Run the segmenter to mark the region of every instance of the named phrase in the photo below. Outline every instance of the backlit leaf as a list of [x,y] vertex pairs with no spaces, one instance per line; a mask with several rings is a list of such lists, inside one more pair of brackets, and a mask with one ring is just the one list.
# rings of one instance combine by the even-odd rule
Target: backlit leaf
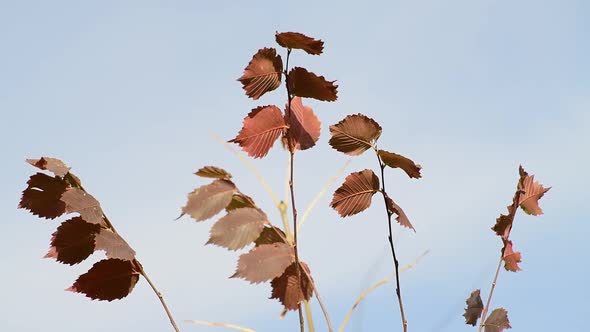
[[302,301],[310,299],[313,293],[313,283],[308,276],[310,270],[301,261],[299,267],[296,263],[292,263],[284,272],[281,276],[274,279],[271,282],[272,289],[271,298],[278,299],[284,306],[286,310],[297,310]]
[[202,221],[211,218],[225,208],[230,203],[233,195],[237,190],[234,184],[228,180],[219,179],[207,185],[202,186],[196,189],[188,195],[188,199],[186,204],[182,209],[181,218],[184,214],[188,214],[197,221]]
[[514,193],[512,204],[507,207],[508,213],[507,215],[501,214],[496,220],[496,224],[492,228],[493,231],[504,240],[508,239],[516,211],[518,208],[518,203],[519,199],[522,194],[522,183],[524,182],[526,175],[521,172],[520,175],[515,194]]
[[485,327],[485,332],[501,332],[505,329],[511,329],[511,327],[507,315],[507,311],[502,308],[498,308],[493,310],[484,323]]
[[127,296],[133,289],[139,279],[139,273],[132,261],[116,259],[106,259],[95,263],[91,269],[86,273],[81,275],[70,288],[65,290],[84,294],[91,299],[113,301],[111,300],[120,299]]
[[30,177],[27,183],[28,187],[22,192],[22,196],[18,207],[27,209],[35,215],[48,219],[53,219],[65,213],[66,209],[66,204],[60,200],[61,195],[66,191],[67,184],[63,179],[57,176],[53,177],[47,175],[43,173],[36,173]]
[[346,177],[344,182],[335,192],[330,206],[335,209],[340,215],[342,217],[344,217],[356,214],[364,210],[370,206],[372,196],[380,189],[379,180],[372,170],[366,169],[359,172],[355,172]]
[[102,228],[99,234],[96,235],[95,244],[95,250],[104,250],[106,254],[107,258],[116,258],[124,260],[133,260],[136,253],[122,237],[118,234],[108,229]]
[[321,123],[311,108],[303,105],[300,97],[294,97],[291,101],[291,108],[286,107],[285,116],[285,121],[289,127],[286,136],[291,138],[293,141],[295,149],[305,150],[314,146],[318,140],[320,135]]
[[68,190],[61,195],[61,199],[66,205],[66,213],[72,213],[77,212],[87,222],[95,224],[104,224],[103,216],[103,212],[98,201],[94,197],[83,190],[78,188],[68,188]]
[[233,194],[232,198],[229,204],[225,208],[228,212],[235,209],[247,207],[255,208],[257,206],[256,205],[252,198],[244,194],[240,193],[235,193],[237,194]]
[[303,34],[296,32],[284,32],[282,33],[275,33],[276,41],[280,46],[291,49],[302,49],[309,54],[316,55],[322,54],[324,41],[314,39]]
[[411,160],[401,155],[383,150],[378,150],[379,155],[384,164],[390,167],[395,168],[400,168],[405,171],[410,178],[421,178],[421,173],[420,175],[421,166],[415,163]]
[[295,257],[293,249],[290,245],[282,243],[275,243],[257,246],[247,253],[240,256],[236,272],[230,278],[238,277],[242,278],[252,283],[259,283],[273,279],[281,275],[289,265],[293,262]]
[[398,223],[402,226],[409,228],[415,231],[415,229],[409,220],[409,219],[401,207],[398,205],[386,194],[386,201],[388,212],[392,214],[396,214],[397,215],[396,219]]
[[58,261],[66,264],[73,265],[81,262],[91,255],[94,251],[95,247],[95,236],[100,230],[100,225],[89,223],[78,217],[74,217],[62,223],[52,235],[51,243],[51,247],[45,258],[54,258]]
[[229,179],[233,176],[230,173],[221,168],[214,166],[206,166],[196,171],[195,175],[202,177],[210,178],[225,179]]
[[270,227],[264,227],[258,238],[255,241],[255,245],[258,246],[266,244],[281,243],[287,243],[286,236],[284,232],[280,229],[274,226],[270,225]]
[[245,69],[243,74],[238,80],[243,84],[243,88],[248,96],[256,100],[265,93],[273,90],[280,86],[283,69],[283,64],[280,55],[277,55],[275,48],[262,48],[256,53]]
[[330,126],[331,139],[329,140],[329,144],[335,149],[346,154],[355,156],[361,154],[368,149],[373,147],[374,144],[381,134],[382,130],[381,126],[374,120],[362,114],[356,114],[354,115],[349,115],[335,125]]
[[61,160],[55,158],[43,157],[39,159],[27,159],[26,162],[40,169],[49,171],[60,177],[64,177],[69,171],[71,169],[64,164]]
[[339,86],[334,84],[335,81],[328,81],[322,76],[318,76],[300,67],[294,67],[288,74],[289,91],[292,95],[301,97],[312,98],[323,101],[335,101],[337,98],[337,87]]
[[210,232],[210,237],[207,244],[214,244],[232,250],[237,250],[242,248],[256,240],[259,236],[263,229],[265,224],[269,223],[268,219],[265,213],[258,209],[254,208],[241,208],[232,210],[213,225]]
[[228,142],[239,144],[251,157],[258,158],[264,157],[269,151],[279,136],[281,136],[288,127],[285,123],[282,112],[274,105],[255,108],[244,119],[242,128],[236,137]]
[[514,252],[513,249],[512,241],[508,240],[509,241],[504,241],[503,256],[504,266],[507,271],[516,272],[522,269],[518,265],[521,261],[521,257],[522,257],[520,252]]
[[466,301],[467,306],[463,315],[465,318],[467,324],[474,326],[476,325],[478,320],[481,316],[484,308],[479,289],[473,291],[470,296]]
[[538,182],[534,181],[534,175],[529,176],[527,172],[525,172],[523,168],[519,166],[519,172],[524,178],[522,184],[522,189],[523,193],[520,197],[519,206],[528,214],[537,216],[543,214],[542,209],[538,206],[538,201],[545,193],[551,189],[551,187],[545,188]]

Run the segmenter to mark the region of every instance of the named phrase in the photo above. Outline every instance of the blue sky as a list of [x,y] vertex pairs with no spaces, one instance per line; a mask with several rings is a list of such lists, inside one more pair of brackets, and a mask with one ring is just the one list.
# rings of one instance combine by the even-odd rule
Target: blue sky
[[[474,331],[463,323],[464,299],[477,287],[486,297],[502,244],[489,229],[512,197],[520,163],[542,183],[554,188],[540,201],[546,215],[534,218],[519,212],[511,238],[523,255],[522,273],[501,273],[492,305],[506,307],[514,331],[586,331],[590,292],[586,286],[589,250],[587,201],[590,130],[590,3],[582,1],[356,1],[240,2],[241,1],[114,1],[86,2],[0,1],[0,144],[2,155],[0,209],[5,227],[0,236],[4,301],[0,305],[0,326],[8,331],[166,331],[171,329],[154,294],[143,279],[128,298],[111,303],[91,301],[79,295],[63,291],[101,255],[72,268],[42,258],[58,222],[41,220],[15,207],[32,169],[23,159],[50,155],[66,161],[100,203],[119,231],[135,249],[144,266],[164,294],[176,318],[232,322],[261,331],[296,330],[296,313],[279,320],[280,304],[269,298],[269,285],[250,286],[245,281],[230,279],[238,254],[205,245],[212,222],[175,221],[189,191],[204,183],[191,174],[201,166],[215,164],[232,172],[240,189],[254,197],[276,224],[281,223],[270,199],[248,170],[209,136],[211,132],[225,139],[234,138],[247,111],[261,104],[285,104],[283,92],[266,95],[258,102],[246,98],[236,79],[258,48],[274,45],[274,31],[298,31],[325,40],[325,53],[319,57],[296,52],[291,61],[339,83],[339,100],[334,103],[308,102],[324,124],[318,147],[299,154],[295,171],[298,205],[302,210],[347,158],[329,148],[327,127],[349,114],[361,112],[377,120],[384,129],[379,146],[409,156],[423,166],[423,179],[411,180],[400,172],[389,172],[387,189],[410,217],[418,232],[395,228],[400,261],[404,265],[429,248],[431,253],[401,278],[410,331]],[[310,267],[336,327],[361,291],[391,273],[383,208],[377,204],[365,213],[342,221],[328,206],[330,195],[326,195],[312,213],[301,234],[300,253]],[[346,331],[397,331],[400,324],[392,283],[369,295],[352,318]],[[254,162],[277,192],[282,194],[287,156],[276,146],[266,159]],[[347,172],[376,167],[369,155],[353,158]],[[317,331],[325,330],[319,309],[313,301]],[[205,331],[211,329],[181,322],[183,331]]]

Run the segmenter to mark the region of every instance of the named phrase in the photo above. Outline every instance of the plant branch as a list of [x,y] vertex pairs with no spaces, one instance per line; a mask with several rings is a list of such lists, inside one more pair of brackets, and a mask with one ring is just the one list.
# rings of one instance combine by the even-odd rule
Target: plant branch
[[311,278],[309,275],[309,279],[312,280],[313,285],[314,289],[314,293],[322,311],[326,321],[328,327],[328,331],[330,332],[334,331],[332,326],[331,321],[326,308],[322,300],[315,284]]
[[394,264],[396,281],[396,293],[398,300],[403,329],[404,332],[407,332],[407,321],[405,315],[401,293],[400,283],[399,278],[399,263],[397,259],[395,250],[394,245],[392,231],[392,223],[391,218],[393,213],[389,210],[387,202],[387,195],[385,189],[385,185],[384,170],[386,166],[381,159],[377,151],[376,147],[374,147],[379,164],[381,172],[381,189],[380,191],[383,197],[388,219],[388,227],[389,233],[388,238],[390,245],[393,260]]
[[171,324],[176,332],[180,331],[167,305],[164,299],[162,294],[155,286],[149,278],[142,266],[135,258],[134,262],[138,263],[136,264],[140,269],[140,273],[146,280],[154,292],[158,297],[169,319]]
[[311,307],[308,301],[304,301],[304,304],[307,321],[309,331],[311,332],[315,332],[315,330],[313,320],[313,315],[311,309]]

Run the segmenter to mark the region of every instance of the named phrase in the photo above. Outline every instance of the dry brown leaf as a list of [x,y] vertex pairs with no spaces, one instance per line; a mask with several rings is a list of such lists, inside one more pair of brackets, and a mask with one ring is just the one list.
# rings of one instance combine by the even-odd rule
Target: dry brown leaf
[[196,172],[194,174],[198,176],[208,178],[225,179],[229,179],[233,176],[230,173],[221,168],[214,166],[206,166],[201,168]]
[[281,243],[287,243],[286,236],[284,232],[280,229],[274,226],[268,225],[271,227],[264,227],[258,238],[255,241],[255,245],[258,246],[266,244]]
[[[287,267],[282,275],[272,280],[271,284],[272,288],[272,293],[271,298],[278,299],[284,306],[286,310],[297,310],[302,301],[310,299],[313,293],[313,283],[308,276],[309,272],[309,268],[302,262],[299,263],[299,272],[297,263],[293,263],[288,267]],[[299,274],[301,279],[297,278]]]
[[328,81],[322,76],[318,76],[300,67],[294,67],[288,74],[288,79],[289,91],[292,95],[301,97],[312,98],[323,101],[335,101],[337,98],[337,89],[338,85],[334,84],[335,81]]
[[356,114],[354,115],[349,115],[335,125],[330,126],[331,139],[329,140],[329,144],[335,149],[346,154],[355,156],[361,154],[368,149],[373,147],[378,138],[380,137],[382,130],[381,126],[374,120],[362,114]]
[[395,168],[400,168],[405,171],[407,175],[411,178],[420,178],[421,176],[420,172],[421,166],[415,163],[411,160],[401,155],[383,150],[378,150],[379,155],[384,164],[390,167]]
[[67,165],[60,160],[55,158],[43,157],[39,159],[27,159],[26,162],[38,168],[43,170],[47,170],[51,172],[55,175],[60,177],[64,177],[68,173],[70,169]]
[[214,244],[232,250],[237,250],[242,248],[256,240],[261,233],[265,225],[269,223],[267,216],[264,212],[256,208],[245,207],[236,209],[230,211],[212,226],[210,233],[210,237],[207,244]]
[[473,291],[470,296],[466,301],[467,306],[463,315],[465,318],[467,324],[474,326],[476,325],[478,320],[481,316],[484,308],[482,300],[480,294],[480,289],[476,289],[478,290]]
[[136,253],[124,239],[118,234],[108,229],[102,228],[99,233],[96,237],[95,242],[95,250],[104,250],[106,254],[107,258],[116,258],[126,260],[133,260]]
[[507,271],[516,272],[522,269],[518,265],[521,261],[522,256],[520,252],[514,252],[513,249],[512,241],[508,240],[509,241],[504,241],[504,248],[502,249],[504,264],[504,266]]
[[409,220],[409,219],[401,207],[394,202],[389,196],[390,195],[386,194],[386,201],[388,212],[397,215],[396,219],[398,223],[402,226],[409,228],[415,231],[415,229]]
[[507,311],[502,308],[498,308],[493,310],[486,320],[484,324],[485,328],[484,332],[501,332],[505,329],[511,329],[511,327],[507,315]]
[[303,34],[296,32],[287,32],[279,33],[277,32],[275,36],[276,37],[276,41],[280,46],[291,49],[301,49],[309,54],[313,55],[317,55],[321,54],[323,50],[323,46],[324,42],[307,36]]
[[66,205],[66,213],[79,213],[82,218],[87,222],[95,224],[101,224],[105,225],[103,216],[103,212],[98,201],[94,197],[83,190],[78,188],[69,188],[61,195],[61,199]]
[[295,259],[293,248],[289,245],[284,243],[275,243],[257,246],[247,253],[240,256],[236,271],[230,278],[240,277],[252,283],[259,283],[267,281],[280,276],[285,270]]
[[182,217],[184,214],[188,214],[197,221],[203,221],[212,217],[228,206],[232,199],[233,194],[237,192],[237,189],[232,181],[220,179],[218,179],[207,185],[202,186],[196,189],[188,195],[188,199],[186,204],[182,209],[182,213],[178,218]]

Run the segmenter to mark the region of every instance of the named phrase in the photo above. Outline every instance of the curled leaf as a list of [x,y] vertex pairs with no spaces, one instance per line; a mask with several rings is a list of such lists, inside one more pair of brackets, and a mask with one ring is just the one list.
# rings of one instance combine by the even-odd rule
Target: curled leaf
[[394,202],[389,196],[390,195],[386,194],[386,205],[389,213],[391,214],[395,213],[397,215],[396,219],[398,223],[402,226],[409,228],[415,231],[415,229],[409,220],[409,219],[401,207]]
[[196,173],[195,171],[195,175],[202,177],[210,178],[223,179],[229,179],[233,176],[230,173],[221,168],[214,166],[207,166],[200,168]]
[[280,276],[285,270],[295,259],[293,249],[290,245],[283,243],[272,243],[258,246],[251,250],[247,253],[240,256],[236,272],[230,278],[240,277],[252,283],[259,283],[267,281]]
[[43,170],[47,170],[51,172],[55,175],[60,177],[64,177],[68,173],[70,169],[67,165],[60,160],[55,158],[43,157],[39,159],[27,159],[26,162],[38,168]]
[[504,247],[502,250],[503,255],[502,259],[504,260],[504,266],[507,271],[516,272],[522,269],[518,265],[521,261],[522,256],[520,252],[514,252],[513,249],[512,241],[509,240],[504,242]]
[[495,308],[486,320],[484,324],[485,328],[485,332],[501,332],[505,329],[511,329],[511,327],[507,315],[507,311],[502,308]]
[[188,214],[197,221],[202,221],[211,218],[225,208],[231,202],[233,194],[238,190],[231,181],[228,180],[218,179],[207,185],[202,186],[196,189],[188,195],[188,199],[186,204],[182,209],[181,218],[184,214]]
[[245,69],[243,74],[238,80],[243,84],[243,88],[248,96],[256,100],[257,99],[267,92],[274,90],[280,86],[283,68],[283,64],[280,55],[277,55],[275,48],[262,48],[256,53]]
[[22,192],[22,196],[18,207],[27,209],[33,214],[46,219],[53,219],[65,213],[66,209],[66,204],[59,199],[67,189],[67,184],[62,178],[57,176],[53,177],[47,175],[43,173],[36,173],[30,177],[27,183],[28,187]]
[[269,223],[268,219],[265,213],[256,208],[246,208],[233,209],[213,225],[210,232],[210,237],[207,244],[214,244],[232,250],[237,250],[242,248],[256,240],[259,236],[263,229],[265,224]]
[[322,76],[318,76],[300,67],[294,67],[288,74],[288,79],[289,91],[292,95],[301,97],[312,98],[323,101],[335,101],[337,98],[337,89],[338,85],[334,84],[335,81],[328,81]]
[[258,238],[255,241],[255,246],[259,246],[267,244],[280,243],[287,243],[286,236],[284,232],[280,229],[274,226],[270,225],[270,227],[264,227]]
[[482,300],[480,294],[480,289],[476,289],[478,290],[473,291],[470,296],[466,301],[467,306],[463,315],[466,321],[466,324],[474,326],[476,325],[478,320],[481,316],[484,308]]
[[244,194],[240,193],[237,193],[233,194],[232,198],[229,204],[225,208],[228,212],[235,209],[247,207],[255,208],[257,206],[256,205],[252,198]]
[[302,261],[300,264],[294,263],[287,267],[282,275],[276,278],[271,281],[272,291],[271,298],[278,299],[284,306],[286,310],[297,310],[301,302],[309,300],[313,293],[313,283],[309,276],[309,269]]
[[344,217],[356,214],[364,210],[370,206],[372,196],[380,189],[379,180],[372,170],[366,169],[362,171],[351,173],[345,180],[343,184],[335,191],[330,205],[339,213],[341,217]]
[[291,107],[286,107],[285,114],[285,121],[289,128],[286,133],[286,136],[291,138],[293,141],[295,149],[304,150],[308,149],[314,146],[318,140],[320,136],[321,123],[311,108],[303,105],[300,97],[294,97],[291,101]]
[[411,160],[401,155],[383,150],[378,150],[379,155],[384,164],[392,168],[401,168],[411,178],[420,178],[421,176],[420,172],[421,166],[415,163]]
[[538,204],[538,200],[543,197],[544,194],[552,188],[545,188],[538,182],[534,181],[534,175],[529,176],[527,172],[520,165],[519,170],[521,177],[524,177],[522,181],[521,189],[523,192],[520,197],[519,204],[523,211],[528,214],[537,216],[543,214],[542,210]]
[[65,290],[84,294],[91,299],[111,301],[125,297],[131,292],[139,279],[139,273],[132,261],[116,259],[106,259],[95,263],[89,271],[79,277],[71,287]]
[[362,114],[356,114],[354,115],[349,115],[335,125],[330,126],[331,139],[329,140],[329,144],[335,149],[346,154],[355,156],[361,154],[368,149],[373,147],[378,138],[380,137],[382,130],[381,126],[374,120]]
[[94,197],[83,190],[78,188],[68,188],[68,190],[61,195],[61,199],[66,205],[66,213],[72,213],[77,212],[87,222],[95,224],[104,224],[103,216],[103,212],[98,201]]
[[54,258],[59,262],[72,265],[82,262],[94,252],[95,246],[95,235],[100,232],[100,225],[89,223],[78,217],[74,217],[62,223],[52,235],[51,243],[51,247],[45,258]]
[[307,36],[303,34],[296,32],[285,32],[281,33],[275,33],[276,41],[280,46],[291,49],[301,49],[309,54],[313,55],[317,55],[321,54],[323,50],[323,46],[324,42]]
[[262,158],[267,154],[279,136],[281,136],[288,127],[285,123],[282,113],[275,105],[263,106],[252,110],[244,119],[242,128],[236,138],[228,141],[239,144],[243,150],[247,152],[249,156],[256,158]]

